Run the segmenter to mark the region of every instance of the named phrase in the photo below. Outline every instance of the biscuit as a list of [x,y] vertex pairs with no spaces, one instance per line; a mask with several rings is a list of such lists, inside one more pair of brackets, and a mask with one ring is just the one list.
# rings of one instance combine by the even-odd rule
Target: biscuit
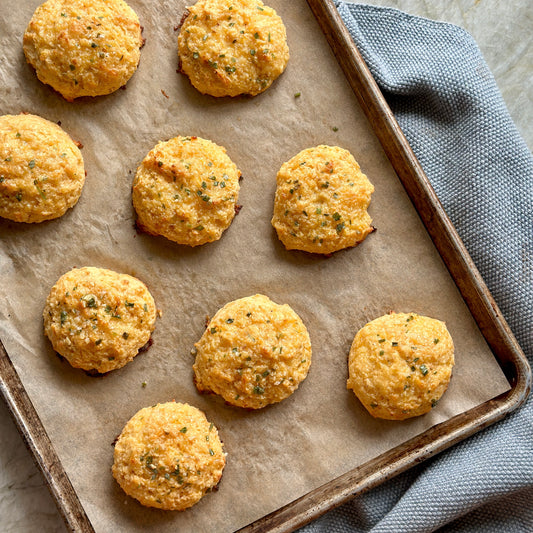
[[218,97],[245,94],[256,95],[266,90],[281,73],[285,70],[289,57],[285,26],[275,10],[265,5],[259,0],[200,0],[189,9],[178,36],[178,47],[181,69],[189,78],[193,86],[202,93]]
[[84,164],[80,150],[68,134],[57,125],[38,116],[28,114],[0,116],[0,216],[18,222],[41,222],[59,217],[76,204],[80,196],[85,179]]
[[342,148],[321,145],[302,151],[283,165],[277,175],[277,185],[272,223],[280,239],[287,249],[294,249],[321,254],[329,254],[345,248],[354,246],[363,241],[374,229],[371,225],[372,221],[367,211],[374,188],[350,153]]
[[112,474],[124,491],[143,505],[168,510],[184,510],[194,505],[208,492],[215,488],[220,481],[225,464],[226,458],[216,427],[208,422],[203,412],[187,404],[169,402],[141,409],[128,421],[115,445]]
[[35,70],[40,81],[51,86],[69,102],[79,97],[105,95],[113,92],[126,84],[135,71],[140,60],[140,49],[143,43],[139,20],[135,12],[122,0],[47,0],[36,9],[29,23],[23,38],[23,49],[27,61]]
[[149,340],[155,324],[156,314],[155,302],[145,285],[134,277],[105,269],[89,267],[74,269],[61,276],[49,293],[43,313],[45,333],[58,353],[67,359],[73,367],[104,373],[114,369],[120,368],[133,359],[138,352]]
[[278,305],[265,296],[259,294],[230,302],[216,313],[199,341],[195,346],[197,354],[194,366],[195,384],[200,392],[213,392],[220,395],[230,404],[241,407],[255,409],[279,402],[292,394],[307,375],[311,362],[311,342],[305,325],[289,305]]
[[137,170],[133,185],[132,199],[138,218],[137,223],[140,228],[149,233],[163,236],[172,241],[191,246],[195,246],[218,240],[234,218],[239,191],[239,181],[241,173],[227,155],[226,150],[210,141],[197,137],[176,137],[168,141],[159,143],[147,155]]
[[446,389],[450,380],[454,361],[454,348],[452,339],[444,323],[438,320],[411,313],[399,313],[382,316],[368,323],[356,334],[349,354],[349,378],[346,386],[352,390],[373,417],[394,420],[400,420],[421,415],[431,410],[437,403]]

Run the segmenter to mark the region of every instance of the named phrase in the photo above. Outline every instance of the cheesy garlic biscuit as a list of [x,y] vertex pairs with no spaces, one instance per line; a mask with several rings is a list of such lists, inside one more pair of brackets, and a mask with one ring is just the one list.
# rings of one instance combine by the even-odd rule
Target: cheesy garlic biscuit
[[290,306],[276,304],[267,297],[259,294],[230,302],[216,313],[199,341],[195,346],[197,353],[194,369],[196,385],[200,392],[213,392],[220,395],[230,404],[241,407],[255,409],[279,402],[292,394],[307,375],[311,362],[311,344],[305,325]]
[[227,155],[225,149],[210,141],[197,137],[176,137],[168,141],[159,143],[147,155],[137,170],[133,185],[132,202],[138,216],[137,224],[146,232],[157,235],[161,235],[174,242],[191,246],[195,246],[218,240],[234,218],[239,191],[240,171]]
[[40,222],[59,217],[76,204],[80,196],[85,180],[84,164],[80,150],[64,130],[57,125],[38,116],[28,114],[0,116],[0,216],[18,222]]
[[116,443],[114,453],[113,475],[123,490],[130,496],[138,500],[142,505],[168,510],[184,510],[195,504],[208,492],[215,488],[220,481],[225,464],[226,458],[216,427],[208,422],[203,412],[187,404],[169,402],[141,409],[128,421]]
[[286,67],[289,57],[285,26],[275,10],[265,5],[259,0],[199,0],[196,4],[188,8],[188,14],[181,28],[178,40],[178,48],[182,71],[188,76],[193,86],[202,93],[218,97],[245,94],[256,95],[267,89]]
[[67,359],[73,367],[104,373],[123,366],[133,359],[138,352],[149,340],[155,324],[156,314],[155,302],[147,288],[141,281],[131,276],[104,269],[92,267],[86,267],[78,269],[74,269],[61,276],[49,293],[43,313],[45,333],[58,353]]
[[372,416],[392,420],[401,420],[426,413],[434,407],[445,391],[450,380],[454,361],[454,348],[452,339],[444,323],[438,320],[411,313],[399,313],[386,315],[369,322],[356,335],[350,351],[348,388],[352,390]]
[[277,185],[272,223],[280,239],[287,249],[295,249],[314,253],[327,254],[356,245],[364,240],[374,229],[371,225],[371,219],[367,212],[374,187],[363,173],[350,152],[341,148],[321,145],[302,151],[283,165],[277,175]]
[[68,101],[83,96],[94,96],[110,94],[125,84],[135,72],[140,58],[140,49],[143,43],[139,20],[135,12],[122,0],[47,0],[36,9],[24,35],[23,47],[27,62],[33,66],[40,81],[51,86]]

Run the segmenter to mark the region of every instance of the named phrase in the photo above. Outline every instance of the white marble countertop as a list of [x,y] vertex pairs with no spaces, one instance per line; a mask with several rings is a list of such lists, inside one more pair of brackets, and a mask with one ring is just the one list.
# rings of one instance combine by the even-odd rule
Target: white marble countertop
[[[437,20],[443,20],[457,24],[468,30],[476,40],[495,77],[511,115],[530,149],[533,145],[533,39],[531,29],[533,25],[533,5],[530,0],[512,0],[505,2],[498,0],[373,0],[366,3],[395,7],[414,14]],[[0,401],[0,526],[2,533],[22,533],[39,531],[43,533],[64,532],[65,527],[43,480],[13,423],[4,402]]]

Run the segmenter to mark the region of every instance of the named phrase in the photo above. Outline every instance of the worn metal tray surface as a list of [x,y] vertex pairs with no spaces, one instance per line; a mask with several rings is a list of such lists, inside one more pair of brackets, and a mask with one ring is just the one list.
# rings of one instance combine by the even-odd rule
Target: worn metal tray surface
[[[6,61],[1,71],[7,86],[0,113],[32,112],[63,123],[68,132],[83,141],[88,178],[80,203],[60,220],[31,227],[0,221],[3,308],[0,312],[0,387],[13,417],[48,484],[68,528],[74,531],[200,530],[291,531],[340,504],[504,417],[524,401],[532,381],[529,366],[450,222],[330,0],[270,1],[287,24],[291,58],[287,72],[260,97],[217,100],[199,95],[176,73],[175,26],[187,4],[182,1],[153,3],[129,2],[141,17],[147,40],[140,67],[125,90],[105,98],[68,104],[38,81],[24,61],[20,47],[21,34],[38,1],[11,4],[0,17]],[[313,364],[308,378],[290,399],[260,412],[245,413],[214,398],[199,396],[192,383],[190,348],[202,333],[204,318],[229,300],[262,291],[276,301],[291,303],[308,326],[313,344]],[[135,232],[130,200],[131,173],[155,142],[180,133],[195,134],[223,143],[245,176],[240,199],[244,208],[220,242],[193,251]],[[69,267],[93,264],[137,275],[147,282],[164,314],[156,327],[152,349],[106,378],[90,378],[58,360],[43,335],[40,315],[49,286]],[[198,405],[220,429],[228,454],[228,465],[219,490],[185,513],[168,513],[144,508],[125,496],[111,478],[112,442],[128,418],[141,407],[174,399]],[[437,408],[419,419],[399,423],[373,420],[345,388],[347,352],[354,334],[365,322],[392,309],[415,311],[446,320],[456,343],[456,366],[450,387]],[[378,231],[360,246],[325,259],[285,251],[270,227],[276,169],[297,151],[319,143],[337,144],[351,150],[376,187],[370,210]],[[497,385],[476,374],[477,361],[483,361]]]

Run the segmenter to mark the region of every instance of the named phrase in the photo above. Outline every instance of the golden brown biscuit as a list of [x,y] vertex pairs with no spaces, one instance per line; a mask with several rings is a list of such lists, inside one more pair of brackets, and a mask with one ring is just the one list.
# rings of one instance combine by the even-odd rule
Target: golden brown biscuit
[[0,117],[0,216],[18,222],[40,222],[59,217],[76,204],[80,196],[85,179],[84,164],[80,150],[64,130],[57,125],[38,116],[27,114],[16,115],[5,115]]
[[114,452],[113,476],[128,495],[136,499],[143,505],[168,510],[183,510],[195,504],[208,492],[217,486],[221,478],[226,458],[216,427],[208,422],[203,412],[187,404],[170,402],[141,409],[127,423],[117,441]]
[[277,186],[272,224],[276,230],[279,237],[287,249],[296,249],[314,253],[329,254],[347,247],[354,246],[364,240],[374,229],[371,225],[372,221],[367,210],[374,187],[360,169],[359,165],[348,151],[338,147],[320,145],[302,151],[283,165],[277,175]]
[[101,373],[120,368],[133,359],[138,352],[149,340],[155,324],[156,312],[154,299],[144,284],[134,277],[105,269],[89,267],[74,269],[61,276],[49,293],[43,313],[45,333],[52,343],[55,350],[69,361],[72,366]]
[[143,230],[156,235],[161,235],[180,244],[194,246],[218,240],[234,218],[239,191],[239,180],[241,173],[227,155],[225,149],[210,141],[197,137],[176,137],[168,141],[159,143],[147,155],[137,170],[133,185],[133,204],[138,216],[138,224]]
[[95,96],[108,94],[125,85],[136,70],[140,57],[140,49],[143,43],[139,19],[133,10],[122,0],[47,0],[36,9],[24,35],[23,47],[27,62],[33,66],[40,81],[50,85],[68,101],[83,96]]
[[311,362],[311,344],[305,325],[290,306],[276,304],[267,297],[259,294],[230,302],[216,313],[200,340],[195,345],[197,353],[194,369],[196,387],[202,392],[211,391],[222,396],[230,404],[241,407],[256,409],[281,401],[292,394],[307,375]]
[[399,313],[382,316],[366,324],[356,335],[350,351],[348,388],[353,390],[361,402],[373,417],[400,420],[424,414],[431,410],[437,403],[448,386],[454,363],[454,348],[452,339],[444,323],[438,320],[411,313]]
[[189,78],[193,86],[202,93],[218,97],[245,94],[256,95],[267,89],[286,67],[289,57],[285,26],[275,10],[265,5],[259,0],[199,0],[196,4],[188,8],[189,12],[181,28],[178,40],[178,48],[182,70]]

